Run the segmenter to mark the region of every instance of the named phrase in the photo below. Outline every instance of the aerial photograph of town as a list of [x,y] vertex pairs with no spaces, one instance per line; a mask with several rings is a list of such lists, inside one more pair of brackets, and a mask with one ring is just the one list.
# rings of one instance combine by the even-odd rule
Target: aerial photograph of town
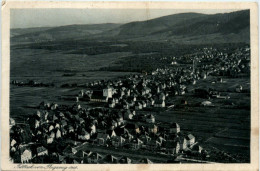
[[10,15],[10,115],[9,119],[10,133],[10,160],[14,163],[69,164],[149,164],[170,163],[174,164],[203,163],[250,163],[250,91],[250,10],[226,10],[152,9],[148,12],[144,9],[43,9],[12,9]]

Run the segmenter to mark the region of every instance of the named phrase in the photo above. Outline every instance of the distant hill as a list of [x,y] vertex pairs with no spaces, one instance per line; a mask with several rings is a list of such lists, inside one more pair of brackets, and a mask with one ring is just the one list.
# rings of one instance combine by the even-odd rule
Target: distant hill
[[19,42],[39,42],[52,41],[70,39],[75,39],[86,38],[94,34],[99,34],[105,31],[107,31],[115,28],[119,26],[121,24],[117,24],[107,23],[106,24],[102,24],[82,25],[71,25],[55,27],[34,28],[18,29],[11,29],[11,42],[15,44]]
[[158,33],[163,33],[164,31],[168,31],[168,29],[173,27],[174,26],[180,24],[178,23],[182,23],[184,27],[187,23],[187,21],[202,17],[202,16],[206,16],[204,14],[194,13],[181,13],[183,14],[178,14],[167,16],[162,17],[150,20],[139,22],[133,22],[120,26],[121,31],[120,29],[119,35],[146,35]]
[[106,39],[140,41],[138,40],[147,41],[171,41],[177,43],[189,44],[206,43],[217,43],[240,42],[250,43],[250,10],[243,10],[229,13],[217,14],[207,15],[209,14],[189,13],[184,13],[171,15],[144,21],[132,22],[125,24],[108,24],[86,25],[74,25],[45,29],[34,32],[29,32],[25,34],[21,34],[13,37],[13,41],[27,41],[25,40],[34,41],[52,41],[64,39],[96,39],[101,40]]
[[11,29],[11,37],[22,35],[30,33],[38,32],[43,31],[45,31],[52,28],[53,27],[37,27],[35,28],[17,28]]
[[250,42],[250,21],[249,10],[245,10],[236,12],[210,15],[194,13],[190,13],[176,14],[172,15],[141,22],[133,22],[120,26],[120,31],[118,31],[118,36],[131,37],[141,37],[142,39],[159,40],[165,39],[170,40],[180,40],[184,39],[193,38],[189,41],[199,40],[197,41],[200,42],[210,37],[210,41],[237,42]]

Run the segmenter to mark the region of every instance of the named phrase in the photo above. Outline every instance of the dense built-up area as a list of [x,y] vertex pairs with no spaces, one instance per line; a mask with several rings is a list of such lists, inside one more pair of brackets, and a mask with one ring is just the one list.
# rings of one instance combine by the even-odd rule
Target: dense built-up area
[[[158,62],[166,60],[171,62],[161,67],[149,71],[143,70],[142,74],[135,74],[112,80],[104,80],[96,81],[86,84],[74,98],[76,104],[70,105],[42,102],[32,116],[24,123],[15,124],[14,120],[10,118],[10,149],[11,159],[16,163],[117,163],[142,163],[207,162],[246,162],[241,156],[235,156],[222,150],[217,150],[202,144],[210,139],[198,141],[193,129],[188,129],[184,122],[178,120],[172,121],[171,116],[166,120],[162,117],[170,111],[177,113],[181,111],[192,114],[189,109],[199,109],[204,110],[220,108],[218,99],[229,103],[229,108],[250,108],[250,105],[235,104],[227,99],[232,99],[234,93],[250,93],[250,89],[245,89],[240,83],[225,93],[217,89],[200,86],[200,82],[206,81],[214,87],[219,87],[225,80],[232,79],[249,78],[250,70],[250,49],[246,47],[236,49],[230,52],[222,51],[212,48],[203,48],[194,53],[178,57],[164,58],[159,59]],[[190,101],[185,97],[194,97],[195,101]],[[227,129],[232,129],[230,125]]]

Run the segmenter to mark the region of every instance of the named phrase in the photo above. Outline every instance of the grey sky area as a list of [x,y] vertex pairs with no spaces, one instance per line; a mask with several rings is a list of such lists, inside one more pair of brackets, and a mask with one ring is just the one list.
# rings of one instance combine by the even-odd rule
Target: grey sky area
[[11,9],[11,28],[27,28],[36,27],[57,26],[77,24],[89,24],[112,23],[125,23],[135,21],[142,21],[160,17],[163,16],[180,13],[192,12],[210,14],[231,12],[237,10],[228,9],[210,10],[206,10],[172,9],[153,9],[149,10],[145,9]]

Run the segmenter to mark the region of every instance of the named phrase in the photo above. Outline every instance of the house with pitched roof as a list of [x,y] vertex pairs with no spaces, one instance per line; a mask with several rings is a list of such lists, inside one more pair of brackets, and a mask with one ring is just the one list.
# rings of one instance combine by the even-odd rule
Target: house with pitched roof
[[130,131],[135,134],[139,134],[140,132],[139,126],[137,124],[131,123],[127,123],[129,124],[126,124],[125,128],[126,128]]
[[41,146],[36,148],[37,156],[41,156],[48,155],[48,151],[45,147]]
[[146,145],[146,149],[153,151],[158,148],[160,148],[162,144],[158,141],[156,140],[152,140],[148,141],[145,145]]
[[146,131],[144,126],[140,126],[141,133],[139,137],[144,143],[145,143],[151,140],[151,138],[148,132]]
[[106,143],[110,138],[111,137],[107,134],[103,133],[99,133],[98,132],[97,137],[96,139],[98,144],[101,145],[106,145]]
[[147,106],[147,104],[145,100],[142,100],[141,103],[143,108],[146,108]]
[[114,130],[107,130],[106,132],[111,138],[116,136],[116,134]]
[[155,107],[161,108],[165,107],[165,102],[166,101],[157,99],[156,101],[155,99],[154,106]]
[[122,135],[121,136],[125,139],[125,143],[129,143],[134,137],[131,133],[128,132]]
[[126,100],[123,100],[122,104],[121,102],[123,109],[129,109],[129,105],[127,101]]
[[80,133],[79,135],[78,133],[78,139],[81,140],[89,140],[90,138],[90,133],[89,133],[83,128],[81,132]]
[[96,164],[104,158],[104,157],[105,156],[98,153],[94,152],[90,154],[87,159],[88,163],[91,163]]
[[146,118],[146,122],[149,123],[155,123],[155,118],[153,114],[149,114]]
[[57,128],[55,136],[57,139],[60,138],[61,138],[61,131],[58,129]]
[[128,120],[129,120],[133,119],[133,115],[134,116],[132,112],[130,111],[132,110],[127,109],[129,110],[124,111],[123,114],[123,119]]
[[58,154],[58,159],[60,164],[66,164],[67,163],[66,160],[65,156],[61,155]]
[[108,104],[109,108],[114,108],[116,104],[115,101],[115,99],[113,98],[109,98],[108,100]]
[[96,125],[94,123],[90,123],[89,127],[88,127],[90,131],[90,135],[92,135],[96,133]]
[[184,142],[185,140],[188,147],[194,144],[195,142],[195,137],[191,134],[188,134],[186,137],[185,135]]
[[107,155],[103,158],[101,163],[105,163],[109,164],[114,163],[118,163],[119,162],[119,158],[113,155],[109,154],[110,155]]
[[121,111],[120,110],[117,114],[116,119],[118,127],[119,126],[124,124],[123,115]]
[[28,163],[32,158],[32,153],[31,149],[30,149],[27,147],[22,147],[24,148],[20,148],[20,162],[23,163]]
[[76,157],[83,158],[87,157],[93,152],[89,151],[86,151],[80,150],[76,152],[74,156]]
[[112,138],[112,145],[116,147],[118,147],[123,146],[126,140],[124,140],[126,139],[121,136],[116,136]]
[[141,148],[144,143],[143,142],[143,141],[138,138],[133,138],[130,143],[130,144],[133,150],[134,148],[136,150]]
[[196,144],[192,147],[192,151],[194,151],[200,153],[201,153],[203,149],[200,145]]
[[46,138],[47,144],[50,144],[54,141],[55,135],[54,131],[50,132],[50,133],[46,135]]
[[165,93],[161,92],[161,94],[160,92],[158,96],[159,98],[159,99],[164,101],[166,97]]
[[70,155],[70,154],[74,154],[78,151],[77,150],[69,145],[63,150],[63,154]]
[[134,107],[135,105],[135,110],[139,110],[143,108],[142,104],[140,102],[136,101]]
[[150,124],[146,127],[148,128],[148,132],[150,133],[157,134],[158,130],[158,126],[154,124]]
[[172,133],[179,133],[180,131],[180,127],[178,123],[173,123],[170,125],[170,129],[169,132]]
[[11,144],[10,142],[11,147],[14,147],[15,143],[16,145],[17,143],[15,139],[11,139]]

